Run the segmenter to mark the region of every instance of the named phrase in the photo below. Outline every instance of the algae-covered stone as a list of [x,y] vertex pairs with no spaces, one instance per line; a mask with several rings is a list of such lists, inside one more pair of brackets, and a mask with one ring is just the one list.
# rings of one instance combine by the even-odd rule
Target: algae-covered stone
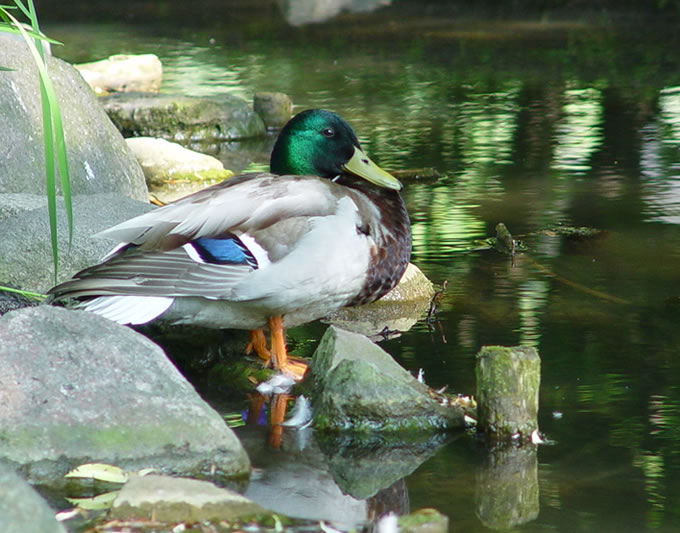
[[167,358],[161,349],[145,337],[130,329],[88,312],[68,310],[44,305],[11,312],[0,318],[0,421],[2,443],[0,457],[19,465],[31,481],[52,481],[77,465],[89,462],[107,462],[131,471],[144,467],[192,473],[212,470],[227,476],[246,476],[249,471],[249,461],[237,438],[217,412],[207,405]]
[[478,353],[476,369],[478,416],[478,428],[496,439],[504,440],[509,438],[529,440],[532,433],[538,429],[537,417],[540,382],[540,359],[535,348],[522,346],[516,347],[486,346]]
[[218,182],[234,175],[232,171],[226,170],[221,162],[212,156],[199,153],[163,139],[147,137],[136,137],[126,139],[127,144],[131,148],[142,168],[149,187],[162,185],[169,181],[179,181],[186,180],[205,184]]
[[265,123],[268,129],[280,129],[289,121],[292,115],[293,106],[290,97],[284,93],[274,92],[259,92],[254,95],[253,104],[254,110],[258,113]]
[[141,519],[167,523],[213,521],[236,521],[270,514],[267,510],[236,492],[224,488],[220,488],[209,482],[191,479],[154,475],[132,478],[121,490],[112,505],[111,516],[115,519]]
[[364,336],[331,326],[324,335],[310,365],[315,390],[314,401],[314,422],[317,429],[332,430],[351,429],[357,431],[443,430],[463,426],[463,410],[457,406],[445,405],[446,400],[438,397],[425,385],[417,380],[401,367],[384,351]]
[[404,516],[399,517],[398,522],[400,533],[447,533],[449,530],[449,518],[435,509],[431,508],[423,508]]
[[265,124],[244,99],[228,94],[211,97],[196,97],[177,95],[141,93],[117,93],[100,99],[108,115],[125,137],[138,136],[158,137],[175,142],[224,141],[264,136],[266,132]]

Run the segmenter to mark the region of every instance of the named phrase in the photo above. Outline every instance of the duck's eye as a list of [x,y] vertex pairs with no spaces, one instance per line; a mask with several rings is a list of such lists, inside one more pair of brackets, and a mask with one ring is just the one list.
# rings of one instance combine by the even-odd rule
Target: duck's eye
[[334,129],[330,128],[324,128],[321,132],[323,136],[329,138],[334,137],[335,133]]

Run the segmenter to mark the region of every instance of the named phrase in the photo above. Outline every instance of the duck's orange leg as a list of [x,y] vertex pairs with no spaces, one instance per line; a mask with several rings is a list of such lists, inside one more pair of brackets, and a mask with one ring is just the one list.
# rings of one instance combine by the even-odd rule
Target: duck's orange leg
[[267,349],[266,342],[266,338],[263,329],[258,329],[256,330],[250,330],[249,334],[250,338],[245,350],[246,354],[250,354],[254,351],[257,355],[267,363],[269,363],[272,359],[272,355],[269,349]]
[[299,380],[303,377],[308,367],[304,362],[290,360],[287,353],[283,324],[283,320],[281,316],[275,316],[268,319],[268,325],[270,330],[271,340],[271,348],[270,350],[274,367],[284,373],[291,375],[294,379]]

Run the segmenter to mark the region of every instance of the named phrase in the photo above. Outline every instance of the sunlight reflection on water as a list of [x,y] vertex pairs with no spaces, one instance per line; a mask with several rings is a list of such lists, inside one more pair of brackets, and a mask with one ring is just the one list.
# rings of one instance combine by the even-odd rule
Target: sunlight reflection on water
[[584,172],[591,169],[590,159],[595,151],[599,148],[602,142],[602,115],[601,92],[597,89],[591,87],[587,88],[581,88],[565,89],[563,96],[563,116],[556,129],[553,168],[562,169],[579,173]]

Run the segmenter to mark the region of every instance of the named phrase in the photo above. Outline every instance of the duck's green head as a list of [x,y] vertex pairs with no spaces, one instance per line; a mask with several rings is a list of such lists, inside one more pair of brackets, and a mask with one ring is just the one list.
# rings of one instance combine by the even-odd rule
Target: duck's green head
[[363,151],[351,126],[337,114],[326,110],[313,109],[301,112],[289,121],[281,131],[272,152],[270,164],[271,171],[277,174],[314,175],[329,179],[333,179],[345,173],[351,173],[381,187],[400,191],[402,185],[398,180],[375,164]]

